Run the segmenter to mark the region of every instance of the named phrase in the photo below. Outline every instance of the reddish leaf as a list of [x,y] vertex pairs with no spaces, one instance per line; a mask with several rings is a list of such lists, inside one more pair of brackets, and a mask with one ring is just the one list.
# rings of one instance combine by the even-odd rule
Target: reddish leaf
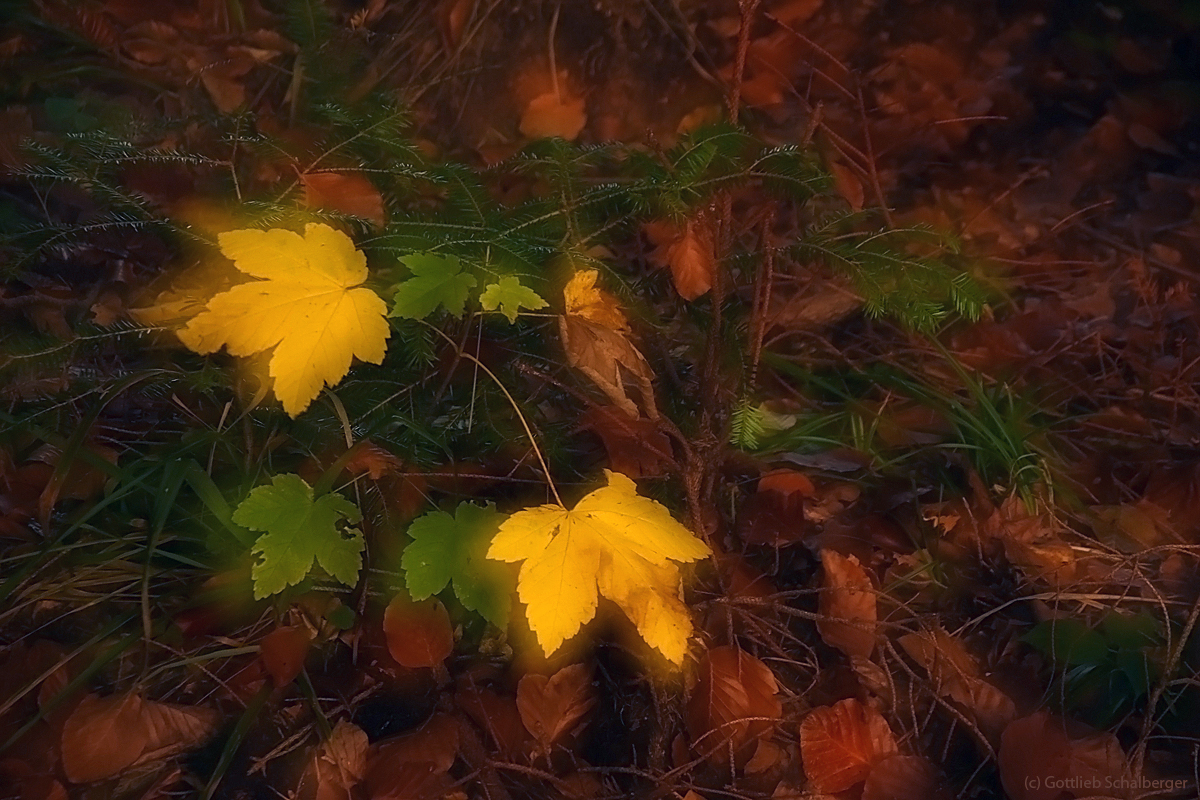
[[591,429],[601,439],[608,455],[611,469],[635,479],[643,477],[662,477],[675,464],[669,439],[656,421],[642,418],[635,418],[616,406],[593,407],[582,415],[580,429]]
[[470,684],[460,687],[456,693],[456,703],[481,728],[486,732],[501,754],[514,757],[522,751],[528,735],[515,700],[510,697],[499,695],[489,689]]
[[284,626],[277,628],[265,637],[260,646],[260,657],[266,670],[277,687],[291,683],[303,668],[310,644],[310,638],[308,632],[299,628]]
[[301,175],[300,179],[305,189],[305,205],[311,208],[330,210],[367,219],[377,227],[382,227],[386,221],[382,198],[379,192],[371,182],[363,175],[333,172],[317,172]]
[[774,492],[789,500],[816,496],[816,489],[812,481],[803,473],[788,469],[778,469],[766,473],[760,478],[757,489],[759,493],[768,492]]
[[813,788],[819,792],[841,792],[866,779],[875,765],[881,758],[897,753],[897,746],[889,725],[879,712],[852,697],[831,705],[815,708],[800,725],[800,750],[806,774]]
[[877,615],[877,598],[869,576],[854,556],[844,556],[830,549],[822,549],[821,555],[825,576],[819,602],[821,618],[817,620],[817,628],[825,642],[852,656],[869,657],[875,646]]
[[552,677],[536,674],[525,675],[519,682],[516,703],[524,726],[538,741],[546,749],[575,728],[597,702],[591,685],[590,668],[582,664],[576,664],[561,669]]
[[861,800],[948,800],[948,794],[942,786],[942,780],[936,768],[925,757],[894,754],[883,758],[873,766],[866,780]]
[[751,746],[774,727],[774,721],[782,718],[782,704],[776,695],[778,688],[773,672],[760,660],[736,647],[722,646],[710,650],[700,664],[699,680],[687,704],[687,725],[695,748],[702,753],[719,757],[725,752],[724,745],[730,743],[742,763],[754,753]]
[[414,603],[403,595],[397,595],[385,610],[383,626],[390,655],[402,666],[413,668],[432,667],[440,664],[452,653],[454,642],[453,634],[447,610],[435,597]]
[[377,481],[386,474],[395,472],[403,469],[403,462],[389,451],[367,440],[363,440],[355,447],[353,455],[345,462],[345,469],[353,475],[359,475],[366,474],[372,481]]
[[1011,800],[1057,800],[1065,788],[1111,786],[1123,776],[1126,765],[1124,753],[1115,736],[1106,732],[1092,732],[1084,726],[1075,724],[1084,734],[1073,738],[1067,733],[1068,721],[1044,711],[1038,711],[1032,715],[1016,720],[1007,726],[1002,735],[998,761],[1003,786]]

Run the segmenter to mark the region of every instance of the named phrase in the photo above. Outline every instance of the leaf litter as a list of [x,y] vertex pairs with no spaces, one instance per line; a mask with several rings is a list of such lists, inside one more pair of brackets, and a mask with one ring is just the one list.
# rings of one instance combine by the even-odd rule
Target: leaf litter
[[[781,459],[745,452],[721,465],[721,482],[692,488],[705,508],[666,513],[654,480],[693,471],[709,441],[662,422],[700,382],[651,348],[645,318],[672,332],[677,355],[702,336],[725,238],[755,233],[752,194],[732,198],[746,231],[711,228],[699,217],[649,236],[654,252],[616,256],[671,270],[671,287],[688,311],[639,286],[638,308],[599,289],[600,272],[569,280],[559,329],[568,364],[594,386],[585,420],[601,439],[620,502],[542,506],[544,542],[583,562],[622,561],[643,578],[672,623],[660,630],[621,574],[583,568],[589,608],[608,592],[648,643],[682,667],[679,685],[643,676],[620,649],[620,619],[598,619],[596,642],[543,659],[520,653],[519,621],[505,638],[503,620],[524,615],[548,651],[592,618],[565,606],[535,580],[519,586],[517,613],[504,610],[505,590],[477,576],[491,495],[454,496],[447,512],[422,505],[443,479],[427,456],[421,468],[378,427],[379,454],[344,466],[354,483],[315,493],[298,477],[271,509],[224,510],[209,491],[218,538],[261,535],[256,558],[221,567],[265,596],[279,586],[320,593],[391,565],[357,561],[384,531],[355,517],[374,500],[398,518],[408,582],[349,605],[297,598],[287,620],[194,635],[210,647],[258,646],[260,652],[182,660],[170,682],[153,673],[131,690],[139,665],[107,633],[86,645],[88,657],[111,656],[123,668],[68,691],[80,668],[59,643],[86,641],[88,625],[45,625],[80,599],[17,594],[0,658],[13,684],[0,692],[4,730],[35,720],[0,762],[0,775],[27,796],[53,798],[163,762],[142,796],[180,784],[183,751],[197,753],[267,685],[271,719],[291,725],[292,785],[321,797],[492,796],[586,788],[590,796],[639,791],[605,741],[626,748],[643,774],[669,778],[680,796],[786,797],[814,791],[867,800],[935,796],[947,786],[982,797],[1053,798],[1125,779],[1176,794],[1188,791],[1188,764],[1151,734],[1194,735],[1171,709],[1191,707],[1196,660],[1177,640],[1195,599],[1195,351],[1195,174],[1187,160],[1194,112],[1176,91],[1195,23],[1169,9],[1145,10],[1160,27],[1131,28],[1097,15],[1046,28],[1046,17],[1019,8],[941,3],[891,16],[812,0],[765,2],[747,25],[730,3],[700,3],[657,16],[633,2],[563,10],[560,30],[514,45],[515,12],[444,2],[426,33],[407,28],[396,8],[377,2],[334,19],[363,40],[413,37],[413,73],[428,84],[420,113],[438,145],[481,156],[511,155],[528,139],[557,136],[590,144],[615,134],[661,149],[721,99],[708,88],[677,90],[659,107],[636,90],[708,76],[736,85],[754,125],[822,149],[844,206],[858,213],[884,203],[894,225],[931,226],[951,236],[961,257],[989,263],[1004,298],[982,322],[949,328],[939,342],[980,376],[982,390],[962,382],[922,343],[861,318],[862,297],[816,264],[788,264],[762,303],[771,364],[756,375],[766,399],[788,403],[793,439]],[[344,378],[353,360],[383,360],[388,303],[365,287],[352,241],[323,223],[289,236],[221,225],[241,274],[216,293],[168,292],[142,322],[188,317],[194,350],[266,353],[276,394],[293,418]],[[303,62],[269,3],[241,3],[243,20],[203,2],[195,9],[116,3],[40,3],[36,12],[172,89],[169,102],[243,111],[268,96],[301,109],[306,99],[274,81]],[[1111,610],[1143,606],[1171,645],[1134,648],[1162,677],[1104,729],[1088,726],[1026,630],[1067,617],[1098,636]],[[126,500],[111,477],[130,463],[132,434],[104,417],[58,477],[30,439],[5,440],[0,467],[4,535],[22,548],[44,535],[29,520]],[[445,310],[471,326],[468,299],[512,325],[551,293],[423,250],[408,257],[391,313],[403,321]],[[133,247],[117,270],[65,302],[51,285],[5,285],[5,314],[68,342],[86,318],[115,333],[138,313],[127,288],[144,279]],[[384,226],[393,221],[373,175],[292,164],[307,210]],[[347,302],[373,335],[313,360],[314,333],[283,308],[281,335],[264,339],[243,295],[290,297],[300,308],[337,317]],[[159,580],[156,561],[116,550],[95,564],[71,564],[77,587],[133,598]],[[318,277],[268,277],[251,240],[289,238],[294,262],[313,265],[311,231],[339,253],[328,293]],[[1004,498],[1004,482],[1050,453],[1066,454],[1031,491]],[[6,112],[36,124],[87,117],[94,107],[53,103]],[[845,448],[804,427],[810,415],[848,407]],[[981,467],[969,455],[1004,441],[1024,444],[1009,472]],[[23,379],[4,390],[13,402],[77,381],[90,366],[38,382]],[[891,380],[877,364],[906,365],[941,389],[942,401]],[[880,465],[903,449],[929,447],[899,480]],[[604,515],[621,503],[639,507],[638,523],[609,532]],[[27,34],[5,28],[4,58],[28,58]],[[364,84],[397,73],[386,52],[362,71]],[[855,372],[858,397],[822,382],[842,368]],[[1036,111],[1063,96],[1080,97],[1059,122]],[[103,249],[73,253],[101,276],[111,262]],[[524,567],[545,555],[527,541],[507,553]],[[1042,416],[1022,419],[1005,397],[1029,396]],[[1106,643],[1083,668],[1095,670],[1126,651]],[[143,173],[129,184],[184,209]],[[964,404],[999,427],[964,429]],[[250,745],[263,765],[282,758],[261,738]],[[255,455],[269,459],[286,435],[275,429]],[[222,616],[199,602],[175,619]],[[580,46],[579,30],[601,31],[602,47]],[[603,106],[615,94],[632,106],[625,116]],[[289,564],[278,578],[263,575],[272,559]],[[615,721],[652,719],[653,734]],[[684,595],[683,562],[699,576]],[[24,159],[1,141],[6,166]],[[709,545],[691,544],[708,519]],[[1037,789],[1048,775],[1073,784]]]

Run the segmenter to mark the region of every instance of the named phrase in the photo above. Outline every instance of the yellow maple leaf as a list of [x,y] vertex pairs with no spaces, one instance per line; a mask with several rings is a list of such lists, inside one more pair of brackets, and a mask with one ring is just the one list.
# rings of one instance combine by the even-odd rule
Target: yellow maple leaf
[[334,385],[347,374],[353,357],[375,364],[381,363],[389,334],[385,302],[370,289],[358,286],[368,277],[365,258],[346,235],[324,224],[308,223],[304,236],[284,229],[228,231],[218,236],[221,252],[233,261],[238,270],[261,280],[240,284],[211,298],[205,309],[177,333],[185,345],[199,354],[209,354],[224,346],[233,356],[248,356],[274,347],[269,368],[276,394],[288,414],[294,417],[303,411],[326,385]]
[[609,484],[585,496],[571,511],[555,503],[518,511],[501,524],[487,555],[492,559],[511,562],[524,561],[518,578],[518,596],[526,605],[529,624],[548,655],[595,615],[599,595],[612,599],[633,622],[644,639],[672,662],[682,664],[692,627],[689,613],[680,596],[681,575],[674,561],[691,562],[710,554],[710,548],[674,519],[663,505],[637,494],[635,483],[624,475],[606,470]]

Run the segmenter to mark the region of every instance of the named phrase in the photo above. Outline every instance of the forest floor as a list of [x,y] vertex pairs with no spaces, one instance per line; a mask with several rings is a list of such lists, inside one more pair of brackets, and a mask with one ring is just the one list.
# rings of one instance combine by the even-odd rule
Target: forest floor
[[[0,2],[12,15],[0,24],[0,269],[0,800],[202,797],[391,800],[644,797],[659,800],[1196,797],[1200,786],[1200,260],[1200,4],[1160,0],[1109,3],[801,0],[391,1]],[[404,214],[443,203],[453,189],[399,196],[398,162],[342,162],[305,106],[322,64],[334,62],[347,108],[387,96],[407,109],[406,145],[422,158],[484,176],[479,195],[503,210],[570,193],[553,177],[522,170],[532,141],[556,136],[587,148],[618,141],[665,164],[708,123],[735,122],[764,145],[815,154],[829,180],[824,201],[861,230],[920,231],[907,251],[959,271],[987,296],[978,316],[965,305],[914,327],[877,314],[852,277],[786,249],[813,219],[754,184],[702,195],[670,222],[657,209],[585,254],[610,266],[588,311],[573,312],[570,289],[510,294],[513,332],[445,306],[428,324],[394,319],[388,368],[409,388],[352,378],[302,414],[281,411],[231,359],[197,357],[160,329],[203,285],[238,280],[212,271],[180,290],[178,268],[213,260],[217,232],[268,225],[283,204],[350,218],[374,269]],[[559,500],[551,472],[573,502],[608,469],[638,481],[620,501],[668,527],[622,529],[631,540],[702,542],[703,555],[661,556],[641,574],[668,587],[645,601],[596,553],[600,615],[555,651],[541,634],[535,588],[523,581],[514,601],[483,597],[482,550],[419,593],[412,549],[423,537],[467,530],[471,518]],[[254,523],[250,491],[298,473],[299,500],[360,525],[366,553],[348,573],[306,552],[300,577],[262,593]],[[205,153],[194,161],[126,158],[108,191],[86,142],[119,116],[142,124],[136,146]],[[205,258],[185,239],[106,212],[110,197],[209,238]],[[580,327],[611,316],[609,361],[579,347]],[[624,178],[588,173],[582,193]],[[683,626],[686,648],[672,656],[670,625]],[[405,407],[403,431],[377,417]],[[562,264],[546,255],[536,268],[557,276]]]

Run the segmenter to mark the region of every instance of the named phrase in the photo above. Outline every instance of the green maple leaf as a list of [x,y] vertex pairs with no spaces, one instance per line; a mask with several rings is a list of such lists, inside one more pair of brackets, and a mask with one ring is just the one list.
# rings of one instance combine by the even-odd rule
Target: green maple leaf
[[539,309],[548,306],[547,302],[532,290],[521,284],[518,278],[507,275],[498,282],[487,286],[480,297],[480,302],[484,310],[491,311],[499,309],[508,319],[510,323],[515,323],[520,308]]
[[441,305],[456,317],[461,317],[470,288],[476,285],[475,277],[462,273],[462,266],[457,256],[423,253],[414,253],[400,258],[402,262],[415,276],[396,285],[393,307],[389,316],[423,320]]
[[348,585],[354,585],[362,565],[363,535],[358,529],[338,530],[337,524],[342,518],[354,524],[361,520],[359,509],[340,495],[332,493],[314,499],[312,487],[295,474],[274,475],[271,485],[255,488],[231,515],[234,522],[252,530],[264,531],[252,548],[252,553],[261,557],[252,567],[255,599],[260,599],[303,581],[316,563],[338,581]]
[[442,591],[452,580],[455,593],[465,608],[476,611],[499,628],[506,627],[511,607],[511,596],[517,585],[512,570],[501,564],[486,558],[486,553],[505,516],[497,512],[491,504],[484,508],[464,501],[457,508],[454,516],[442,511],[430,512],[415,520],[407,531],[413,540],[405,549],[400,563],[405,571],[407,587],[414,600],[420,600]]

